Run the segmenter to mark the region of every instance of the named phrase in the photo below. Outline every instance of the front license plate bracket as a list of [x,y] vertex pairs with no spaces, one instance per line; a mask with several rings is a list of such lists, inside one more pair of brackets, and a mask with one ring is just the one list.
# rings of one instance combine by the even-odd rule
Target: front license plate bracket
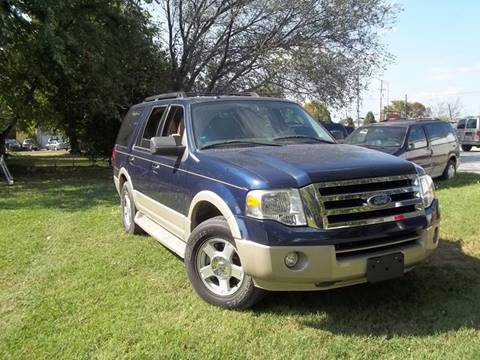
[[403,253],[396,253],[367,259],[367,280],[371,283],[375,283],[391,279],[397,278],[403,276],[404,272],[404,257]]

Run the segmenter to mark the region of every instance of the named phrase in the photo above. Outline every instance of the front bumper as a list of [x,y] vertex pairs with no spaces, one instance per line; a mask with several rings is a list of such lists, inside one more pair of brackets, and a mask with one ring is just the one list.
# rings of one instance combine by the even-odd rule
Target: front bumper
[[[245,273],[252,276],[257,287],[273,291],[300,291],[323,290],[351,285],[366,282],[367,260],[372,257],[401,252],[404,256],[405,273],[410,270],[429,256],[438,246],[439,236],[439,214],[437,204],[435,204],[434,210],[427,215],[426,219],[427,225],[418,231],[418,237],[414,242],[392,247],[375,249],[362,253],[344,257],[338,254],[334,243],[323,245],[292,244],[280,246],[271,246],[244,239],[236,239],[236,244]],[[293,269],[288,268],[285,264],[285,256],[294,250],[300,254],[300,265]]]

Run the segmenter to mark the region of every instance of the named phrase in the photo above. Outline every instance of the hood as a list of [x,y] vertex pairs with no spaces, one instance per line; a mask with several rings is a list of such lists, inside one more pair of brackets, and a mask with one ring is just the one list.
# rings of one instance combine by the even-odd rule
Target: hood
[[205,169],[209,172],[205,174],[235,185],[251,189],[301,187],[316,182],[372,177],[390,176],[416,173],[414,165],[409,162],[384,153],[356,146],[340,144],[295,144],[275,147],[253,147],[230,149],[214,149],[202,151],[196,154],[201,164],[200,168]]

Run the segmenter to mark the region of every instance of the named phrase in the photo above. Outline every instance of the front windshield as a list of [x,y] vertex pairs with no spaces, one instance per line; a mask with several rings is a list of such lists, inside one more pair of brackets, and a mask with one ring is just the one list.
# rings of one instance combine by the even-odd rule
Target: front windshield
[[199,149],[217,146],[232,147],[269,145],[273,146],[294,143],[318,143],[323,142],[334,143],[333,139],[328,132],[307,114],[300,106],[290,102],[263,100],[226,100],[215,102],[205,102],[192,105],[192,121],[196,145]]
[[347,138],[345,142],[352,145],[359,145],[377,147],[385,147],[398,148],[402,146],[406,135],[406,127],[382,126],[375,126],[373,127],[363,127],[356,130]]

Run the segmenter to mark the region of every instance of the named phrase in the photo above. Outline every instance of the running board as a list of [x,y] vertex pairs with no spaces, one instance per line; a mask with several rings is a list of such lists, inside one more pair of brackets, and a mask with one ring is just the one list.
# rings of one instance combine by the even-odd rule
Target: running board
[[186,243],[179,238],[168,231],[161,226],[156,223],[140,212],[138,211],[135,217],[135,223],[140,226],[143,230],[166,247],[175,253],[182,258],[184,258],[185,254]]

